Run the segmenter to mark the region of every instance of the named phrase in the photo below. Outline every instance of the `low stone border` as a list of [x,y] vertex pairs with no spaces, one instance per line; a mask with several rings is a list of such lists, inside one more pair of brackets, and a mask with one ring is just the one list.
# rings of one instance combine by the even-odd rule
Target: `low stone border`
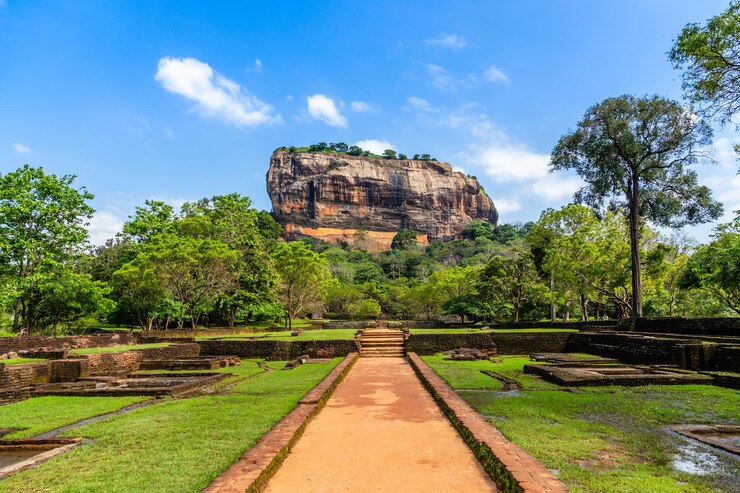
[[0,469],[0,480],[17,473],[23,470],[37,465],[55,456],[65,452],[75,447],[81,442],[81,438],[74,438],[70,439],[61,439],[41,440],[37,439],[17,440],[6,440],[0,441],[0,445],[4,448],[21,447],[41,448],[46,445],[58,445],[58,446],[38,453],[25,460]]
[[502,492],[549,493],[562,493],[570,490],[562,483],[540,463],[520,447],[508,441],[502,434],[471,407],[438,375],[416,353],[409,353],[408,358],[417,375],[478,459],[486,471]]
[[268,431],[260,440],[201,492],[205,493],[250,493],[263,491],[269,480],[276,472],[304,431],[311,419],[319,412],[333,392],[349,371],[357,359],[358,353],[351,353],[318,384],[301,399],[295,409],[288,414]]
[[682,435],[712,446],[735,454],[740,455],[740,447],[736,446],[729,442],[723,441],[714,437],[713,435],[720,434],[729,434],[736,435],[740,434],[740,426],[734,425],[679,425],[669,427],[670,430]]

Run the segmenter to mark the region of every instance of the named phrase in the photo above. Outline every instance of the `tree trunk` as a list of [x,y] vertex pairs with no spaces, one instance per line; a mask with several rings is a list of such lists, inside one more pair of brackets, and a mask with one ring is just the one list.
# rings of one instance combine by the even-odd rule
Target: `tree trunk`
[[586,296],[580,293],[579,297],[582,321],[588,321],[588,300]]
[[20,321],[21,303],[19,299],[15,304],[14,307],[14,311],[12,328],[13,332],[17,332],[20,328]]
[[641,318],[643,313],[642,306],[641,271],[639,248],[640,234],[639,214],[640,200],[639,195],[640,191],[638,178],[634,174],[630,181],[629,212],[629,217],[631,252],[632,295],[632,318]]
[[556,321],[556,310],[555,303],[553,298],[554,288],[554,276],[552,271],[549,276],[549,285],[551,296],[549,311],[551,321],[554,322]]

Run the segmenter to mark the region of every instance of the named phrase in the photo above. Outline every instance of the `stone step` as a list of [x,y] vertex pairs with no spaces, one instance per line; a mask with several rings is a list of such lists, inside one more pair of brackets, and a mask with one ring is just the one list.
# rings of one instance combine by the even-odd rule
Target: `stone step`
[[405,345],[403,340],[399,341],[400,340],[394,340],[380,339],[378,340],[361,340],[360,343],[361,346],[385,346],[389,345],[394,346],[403,346]]
[[383,334],[377,334],[379,335],[374,335],[370,336],[364,335],[357,337],[360,339],[392,339],[403,340],[405,339],[403,335]]
[[405,352],[402,350],[361,350],[360,353],[361,356],[404,356]]

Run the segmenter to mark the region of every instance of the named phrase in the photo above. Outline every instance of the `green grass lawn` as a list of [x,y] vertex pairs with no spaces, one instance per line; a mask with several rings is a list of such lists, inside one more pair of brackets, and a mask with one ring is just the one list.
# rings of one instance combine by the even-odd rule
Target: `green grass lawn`
[[[524,375],[520,371],[529,358],[515,357],[496,358],[501,363],[491,363],[492,369],[525,384],[523,391],[511,393],[464,390],[466,385],[473,387],[478,378],[473,371],[465,378],[466,362],[441,362],[437,356],[423,358],[444,378],[453,380],[461,396],[486,417],[512,441],[522,446],[556,474],[573,492],[626,493],[736,491],[736,473],[740,465],[740,459],[706,448],[686,448],[687,441],[666,430],[668,425],[691,423],[737,423],[740,406],[740,391],[705,385],[695,385],[583,388],[581,393],[568,393],[534,376]],[[711,466],[705,474],[691,474],[674,470],[673,461],[687,451],[698,450],[698,458]],[[450,365],[459,365],[458,369],[449,369]]]
[[425,356],[421,358],[455,389],[488,389],[497,390],[502,387],[499,381],[481,372],[485,370],[493,371],[516,381],[525,389],[542,389],[557,388],[557,385],[545,381],[536,376],[523,373],[523,365],[531,362],[529,357],[515,356],[510,355],[495,357],[493,361],[489,360],[467,361],[448,361],[443,358],[447,357],[441,354],[430,356]]
[[303,330],[300,336],[291,336],[291,331],[285,331],[265,332],[227,336],[208,336],[196,338],[198,340],[207,340],[215,338],[230,340],[239,340],[253,338],[257,338],[261,340],[352,340],[358,331],[355,329],[316,329],[314,330]]
[[[67,436],[86,437],[89,441],[69,452],[56,457],[34,469],[25,471],[0,482],[0,492],[198,492],[249,448],[273,425],[293,408],[304,394],[325,377],[340,362],[338,358],[329,363],[303,365],[293,370],[270,372],[239,382],[220,393],[184,399],[166,399],[159,403],[73,430]],[[286,362],[270,362],[271,366],[282,367]]]
[[4,437],[6,439],[17,439],[26,438],[83,420],[92,417],[112,412],[132,404],[145,400],[145,397],[84,397],[62,396],[46,396],[27,399],[19,402],[0,406],[0,428],[8,428],[20,430]]
[[490,333],[492,330],[482,330],[479,328],[416,328],[408,329],[412,335],[419,334],[457,334],[480,333]]
[[449,385],[456,389],[484,389],[497,390],[501,389],[501,383],[500,381],[482,373],[482,370],[493,370],[493,365],[490,360],[467,361],[448,361],[444,360],[445,356],[440,354],[432,356],[423,356],[422,359],[428,363]]
[[74,349],[70,351],[71,354],[84,355],[89,354],[110,353],[128,351],[150,348],[165,347],[173,344],[168,342],[166,343],[155,343],[132,345],[127,345],[103,347],[87,348]]
[[45,359],[37,358],[24,358],[11,358],[3,360],[0,360],[0,363],[3,363],[7,365],[23,364],[28,363],[34,363],[38,362],[47,361]]
[[524,329],[493,329],[492,332],[495,333],[533,333],[554,332],[575,333],[580,331],[577,329],[553,328],[528,328]]
[[513,329],[499,329],[491,328],[483,330],[479,328],[428,328],[410,329],[410,334],[458,334],[481,333],[532,333],[555,332],[564,332],[568,333],[579,332],[575,329],[547,328]]

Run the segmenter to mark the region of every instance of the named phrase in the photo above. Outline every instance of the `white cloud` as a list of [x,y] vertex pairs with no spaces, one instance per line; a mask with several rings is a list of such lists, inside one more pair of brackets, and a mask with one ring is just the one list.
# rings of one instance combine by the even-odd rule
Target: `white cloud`
[[353,144],[359,147],[372,153],[380,155],[387,149],[391,149],[396,150],[396,147],[387,140],[369,139],[365,140],[361,140]]
[[122,218],[108,211],[98,211],[93,214],[87,227],[90,237],[90,242],[94,245],[103,245],[109,239],[113,237],[122,230],[124,222]]
[[728,133],[714,140],[712,156],[718,165],[713,167],[712,173],[701,181],[712,189],[714,197],[724,204],[724,215],[717,221],[720,223],[729,221],[735,217],[734,211],[740,210],[740,176],[737,172],[740,165],[734,146],[740,143],[740,137]]
[[440,90],[450,92],[456,92],[460,89],[469,88],[475,80],[472,76],[468,75],[463,78],[458,78],[452,75],[443,67],[429,62],[425,67],[427,74],[430,78],[432,86]]
[[578,177],[555,174],[548,174],[533,182],[530,188],[531,192],[539,198],[547,202],[560,202],[566,199],[570,199],[585,183]]
[[438,110],[431,105],[427,100],[415,96],[411,96],[406,99],[407,104],[403,109],[409,109],[427,113],[437,112]]
[[355,112],[361,113],[368,112],[372,112],[376,111],[375,107],[367,102],[361,101],[352,101],[350,104],[350,109]]
[[21,143],[14,143],[12,147],[13,147],[14,151],[21,154],[27,154],[32,152],[31,148]]
[[493,201],[497,211],[501,214],[518,211],[522,209],[522,205],[518,200],[514,199],[499,198]]
[[332,99],[322,94],[315,94],[307,98],[307,110],[311,118],[319,120],[331,126],[338,127],[347,127],[347,120],[341,113]]
[[737,169],[738,165],[738,155],[735,151],[734,146],[740,144],[740,138],[732,138],[724,136],[715,140],[713,144],[713,156],[720,166],[727,169],[732,168]]
[[254,63],[254,67],[250,69],[250,70],[254,72],[259,73],[262,71],[263,67],[263,62],[259,59],[255,59]]
[[434,38],[426,39],[425,43],[429,45],[445,47],[455,49],[460,49],[465,47],[467,43],[463,38],[457,35],[453,34],[444,34],[444,33]]
[[195,108],[204,116],[220,119],[241,126],[255,126],[280,122],[281,118],[279,114],[275,114],[273,107],[250,94],[237,83],[217,73],[208,64],[193,58],[182,58],[162,57],[159,62],[155,78],[166,90],[196,102]]
[[484,148],[480,149],[476,157],[480,164],[484,166],[487,174],[497,181],[527,181],[547,176],[547,168],[549,161],[549,155],[541,154],[530,151],[522,146],[514,146],[509,144],[493,143]]
[[510,78],[498,68],[492,65],[484,72],[484,76],[487,81],[494,83],[500,83],[498,82],[506,83],[510,82]]

